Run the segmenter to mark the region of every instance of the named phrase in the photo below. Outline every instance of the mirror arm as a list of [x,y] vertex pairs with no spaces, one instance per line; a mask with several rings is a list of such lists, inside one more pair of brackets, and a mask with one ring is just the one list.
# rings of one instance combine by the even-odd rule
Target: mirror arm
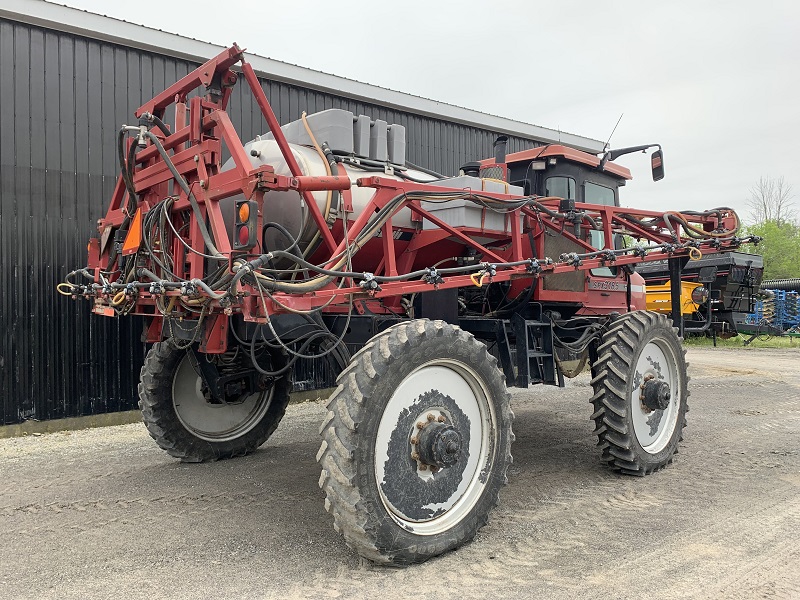
[[597,170],[603,171],[607,163],[615,160],[621,156],[635,152],[642,151],[655,147],[659,150],[662,149],[660,144],[647,144],[638,146],[607,150],[602,156]]

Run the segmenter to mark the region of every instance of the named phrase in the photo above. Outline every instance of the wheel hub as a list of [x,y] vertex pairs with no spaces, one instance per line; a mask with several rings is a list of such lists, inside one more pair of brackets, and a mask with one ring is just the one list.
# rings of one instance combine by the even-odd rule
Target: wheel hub
[[419,461],[431,468],[436,470],[452,466],[457,462],[461,454],[462,438],[460,434],[452,425],[443,422],[435,421],[427,424],[418,434],[416,447]]
[[229,375],[218,375],[216,383],[224,386],[220,394],[214,394],[192,363],[191,359],[187,354],[178,365],[172,383],[172,401],[175,414],[182,425],[194,436],[207,442],[221,442],[232,441],[245,435],[258,425],[267,413],[273,398],[272,390],[262,389],[244,377],[253,377],[249,373],[236,373]]
[[669,384],[665,381],[656,379],[653,375],[648,375],[640,387],[641,391],[640,395],[640,399],[643,405],[651,411],[658,410],[663,410],[668,407],[671,399],[671,389]]

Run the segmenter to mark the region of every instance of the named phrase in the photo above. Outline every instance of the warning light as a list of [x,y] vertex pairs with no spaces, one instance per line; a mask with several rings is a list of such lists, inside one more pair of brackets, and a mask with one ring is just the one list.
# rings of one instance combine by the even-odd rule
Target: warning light
[[250,208],[248,203],[244,202],[239,206],[238,215],[240,222],[247,222],[249,218],[250,212]]
[[235,215],[234,230],[232,244],[234,250],[251,250],[255,245],[258,238],[255,234],[257,227],[257,205],[254,201],[240,200],[235,203]]
[[245,225],[240,228],[238,232],[238,245],[241,247],[245,247],[248,245],[250,234],[249,228]]

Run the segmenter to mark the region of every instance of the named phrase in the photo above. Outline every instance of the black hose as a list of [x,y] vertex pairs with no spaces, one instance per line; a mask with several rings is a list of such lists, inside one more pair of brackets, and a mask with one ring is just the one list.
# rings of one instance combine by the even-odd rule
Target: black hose
[[332,169],[336,167],[337,162],[336,157],[327,142],[322,142],[321,149],[325,157]]
[[150,115],[153,123],[162,131],[165,136],[171,135],[170,131],[166,124],[156,115]]
[[519,306],[527,305],[536,287],[538,280],[539,279],[531,281],[527,289],[512,300],[505,306],[500,306],[485,316],[489,317],[500,316],[509,314],[516,310]]
[[[269,228],[274,228],[286,237],[290,244],[286,251],[288,251],[298,258],[302,259],[302,253],[298,245],[298,242],[302,234],[302,230],[295,239],[294,239],[288,230],[277,222],[267,222],[263,224],[262,233],[262,247],[264,250],[268,250],[268,246],[266,240],[266,233]],[[307,279],[309,275],[307,270],[302,270]],[[296,274],[298,270],[294,268],[291,273]],[[275,269],[269,269],[273,271]]]
[[605,324],[595,324],[587,327],[575,342],[566,342],[554,335],[554,345],[576,352],[583,352],[594,339],[599,337]]
[[410,168],[426,173],[437,179],[429,180],[419,179],[408,174],[405,168],[386,162],[382,162],[374,160],[361,158],[356,159],[348,156],[338,156],[337,160],[343,163],[366,171],[385,172],[386,167],[391,167],[395,175],[404,179],[417,183],[427,184],[437,180],[447,179],[447,177],[422,169],[412,166],[408,163],[406,163]]
[[779,279],[762,281],[760,286],[762,290],[770,290],[793,291],[800,292],[800,278],[792,278],[790,279]]
[[128,212],[132,214],[138,205],[138,197],[135,191],[134,176],[135,160],[137,148],[137,144],[131,144],[128,150],[127,159],[127,176],[134,194],[129,194],[129,205]]
[[293,253],[297,257],[302,258],[302,256],[298,245],[299,237],[293,238],[290,232],[282,225],[276,222],[265,222],[262,228],[262,246],[266,251],[267,247],[265,236],[268,229],[273,228],[277,230],[286,237],[290,244],[286,250]]
[[[272,326],[270,321],[267,322],[275,338],[283,349],[292,355],[287,365],[278,371],[273,372],[269,372],[261,368],[256,361],[255,352],[255,343],[256,335],[254,334],[250,342],[250,356],[254,366],[258,372],[268,376],[276,376],[286,372],[299,358],[310,359],[316,359],[321,358],[333,353],[338,352],[344,337],[348,330],[353,311],[352,296],[350,308],[341,336],[337,338],[327,327],[316,332],[311,333],[302,337],[307,338],[297,351],[288,348],[280,339]],[[313,342],[318,339],[328,337],[335,338],[331,346],[318,354],[312,355],[307,355],[303,354]],[[266,342],[262,331],[261,333],[262,339]]]
[[[124,140],[126,129],[124,126],[118,133],[118,158],[120,166],[121,177],[128,193],[128,204],[127,209],[123,211],[123,220],[118,229],[116,235],[120,235],[127,231],[129,225],[135,208],[138,204],[138,200],[132,180],[132,165],[135,154],[135,145],[132,145],[129,152],[127,165],[125,160]],[[108,266],[110,269],[114,264],[118,257],[116,238],[109,253]],[[130,165],[131,172],[127,169]]]
[[[298,259],[292,254],[281,251],[273,251],[272,256],[277,258],[284,257],[294,261],[298,264],[308,269],[330,277],[341,278],[356,278],[363,279],[364,273],[340,271],[325,269],[309,262],[303,259]],[[426,269],[413,271],[406,274],[394,276],[374,276],[375,280],[381,283],[385,283],[399,281],[403,281],[427,275],[430,271]],[[474,264],[442,269],[437,269],[437,272],[442,274],[465,273],[483,270],[486,266],[480,263]],[[516,261],[512,263],[496,263],[500,266],[520,266],[528,263],[528,261]]]
[[181,174],[180,174],[158,138],[150,131],[143,132],[152,142],[167,165],[175,180],[187,196],[195,215],[204,242],[212,255],[218,260],[229,260],[222,255],[216,247],[206,226],[205,219],[199,205],[188,184]]
[[[530,203],[536,208],[554,218],[569,220],[569,215],[552,210],[543,204],[533,199]],[[600,228],[594,219],[584,212],[576,213],[582,220],[588,220],[594,230],[599,230]]]
[[127,190],[130,196],[135,197],[135,189],[132,181],[129,177],[128,171],[126,163],[126,158],[124,144],[125,136],[127,129],[126,127],[122,127],[118,133],[118,157],[121,174]]
[[415,164],[407,160],[406,160],[404,164],[413,170],[419,171],[440,179],[446,179],[449,177],[442,174]]

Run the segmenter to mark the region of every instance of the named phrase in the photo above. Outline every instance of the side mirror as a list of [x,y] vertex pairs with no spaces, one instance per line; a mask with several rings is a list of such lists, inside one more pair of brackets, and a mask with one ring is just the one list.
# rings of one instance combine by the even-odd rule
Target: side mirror
[[659,181],[664,178],[665,174],[664,170],[663,157],[663,153],[661,149],[660,149],[652,153],[651,158],[651,165],[653,181]]

